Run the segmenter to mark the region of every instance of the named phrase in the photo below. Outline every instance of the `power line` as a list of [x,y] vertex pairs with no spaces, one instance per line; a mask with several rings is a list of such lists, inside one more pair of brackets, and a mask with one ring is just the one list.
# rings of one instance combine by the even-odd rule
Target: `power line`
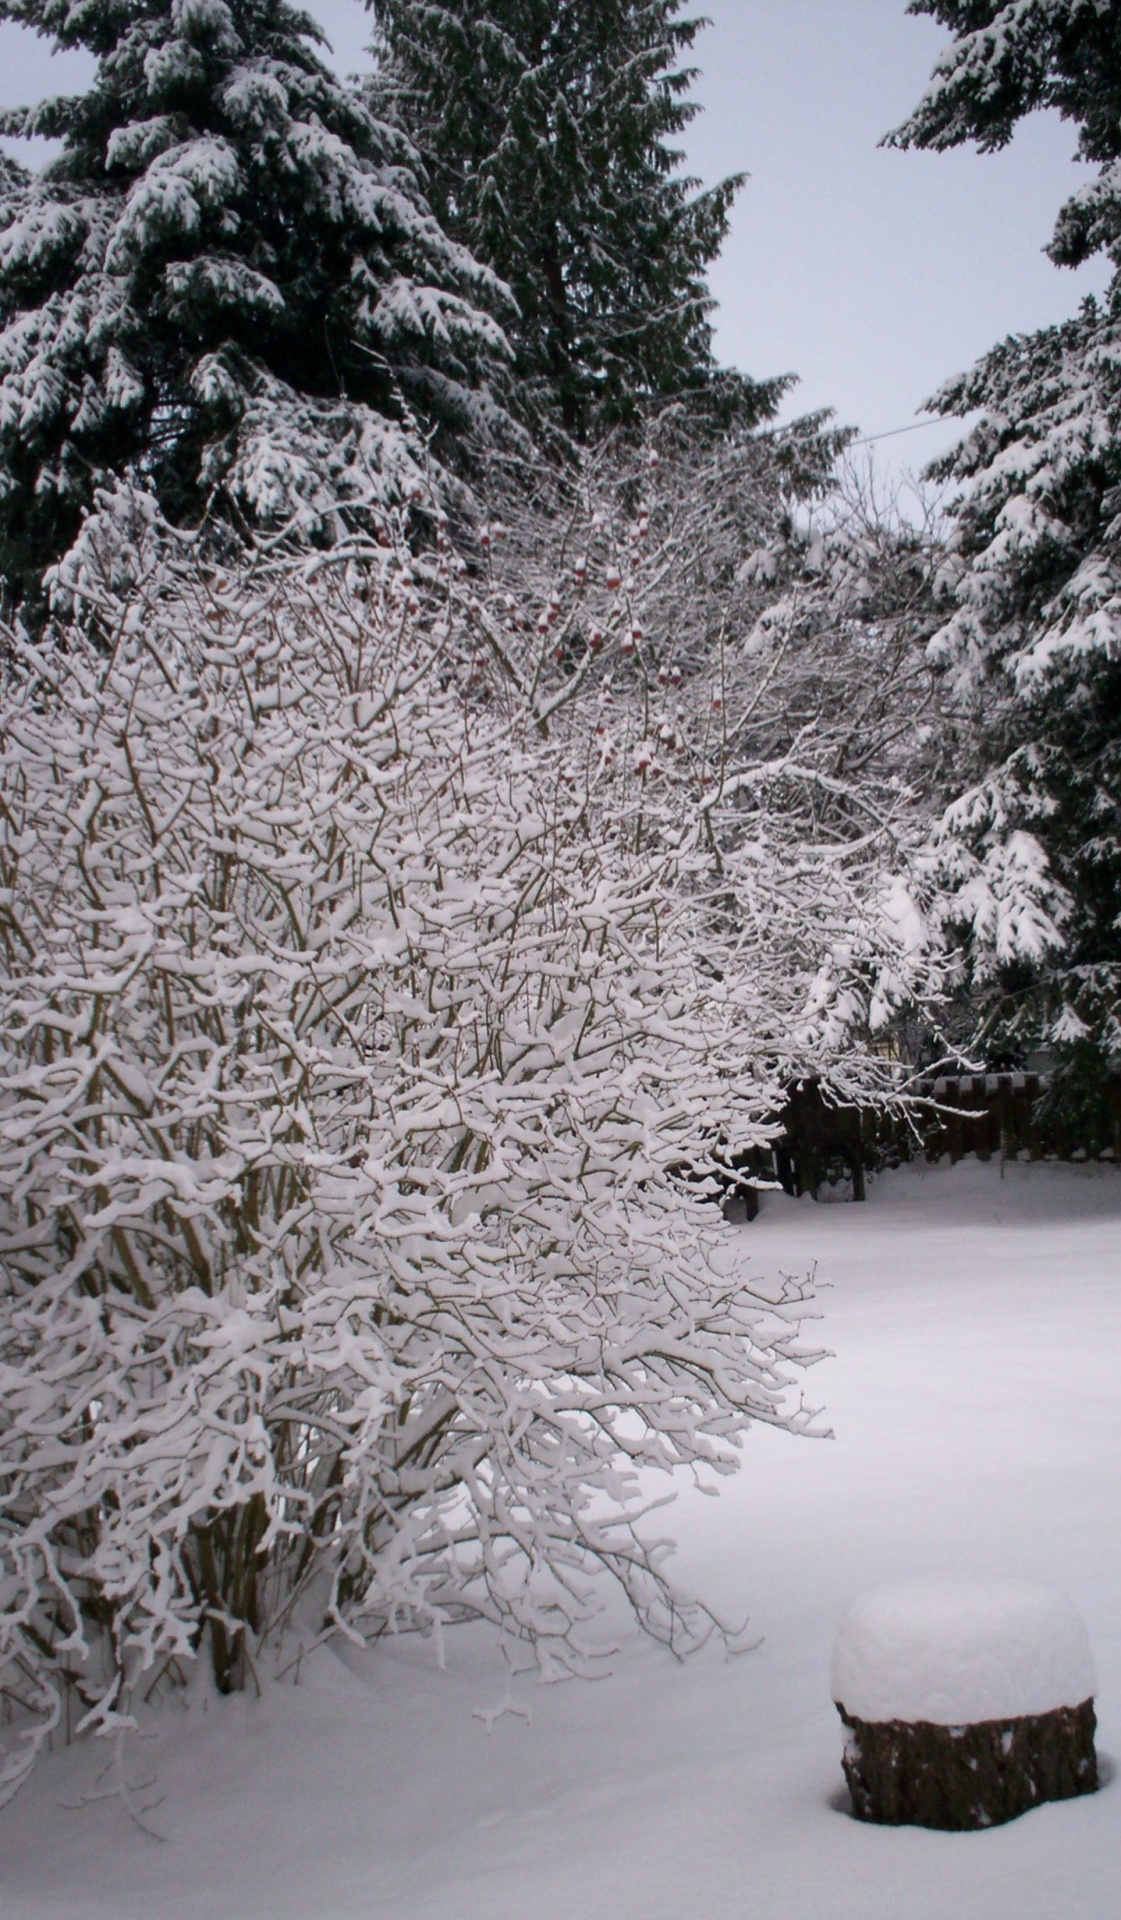
[[868,436],[849,443],[851,447],[857,447],[873,443],[882,439],[945,424],[945,416],[940,416],[932,420],[917,422],[910,425]]

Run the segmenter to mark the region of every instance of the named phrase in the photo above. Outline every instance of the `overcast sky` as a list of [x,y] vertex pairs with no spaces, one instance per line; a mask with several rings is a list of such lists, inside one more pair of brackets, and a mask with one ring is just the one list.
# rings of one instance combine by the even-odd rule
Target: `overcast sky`
[[[1068,317],[1085,292],[1104,289],[1109,271],[1100,261],[1076,272],[1055,268],[1043,254],[1057,210],[1081,176],[1072,156],[1077,132],[1056,115],[1035,115],[1001,154],[981,155],[971,148],[939,154],[879,148],[878,141],[917,104],[947,34],[928,18],[907,15],[903,0],[707,0],[713,24],[697,44],[698,96],[706,108],[690,130],[691,163],[706,182],[742,169],[751,176],[739,199],[728,244],[711,278],[720,303],[717,337],[721,357],[755,374],[789,369],[802,375],[791,407],[833,406],[842,420],[875,435],[908,424],[935,388],[1010,332],[1027,331]],[[939,423],[882,445],[879,453],[919,465],[954,436]]]
[[[825,406],[869,435],[907,426],[932,390],[1006,334],[1058,321],[1074,311],[1083,292],[1104,288],[1108,272],[1100,261],[1074,272],[1054,268],[1042,254],[1057,208],[1075,184],[1074,129],[1054,116],[1036,116],[1000,155],[907,153],[880,149],[877,141],[916,104],[945,35],[931,20],[907,15],[904,0],[701,0],[713,23],[696,44],[697,96],[705,108],[688,133],[688,163],[708,183],[737,170],[751,174],[737,204],[728,245],[711,278],[718,299],[717,345],[721,358],[757,376],[793,370],[802,378],[786,413]],[[81,85],[88,67],[77,55],[61,60],[26,29],[0,24],[0,104],[20,104]],[[369,18],[357,0],[311,0],[344,72],[364,67]],[[938,424],[878,445],[877,457],[892,466],[919,465],[952,437]]]

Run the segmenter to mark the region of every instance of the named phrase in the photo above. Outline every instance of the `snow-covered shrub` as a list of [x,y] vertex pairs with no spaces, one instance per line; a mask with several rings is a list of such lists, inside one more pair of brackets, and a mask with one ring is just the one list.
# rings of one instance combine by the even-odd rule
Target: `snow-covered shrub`
[[[803,1428],[809,1417],[788,1398],[799,1288],[732,1273],[711,1168],[769,1139],[790,1077],[827,1068],[840,1091],[889,1098],[900,1076],[876,1035],[899,1000],[938,990],[938,959],[924,933],[906,792],[833,777],[814,761],[810,738],[771,764],[751,764],[729,707],[752,675],[752,647],[719,634],[678,673],[670,573],[688,553],[688,526],[615,494],[582,525],[579,551],[553,520],[551,586],[543,594],[524,551],[504,578],[495,527],[464,562],[437,514],[425,556],[401,545],[220,570],[136,502],[124,575],[91,536],[65,582],[73,625],[36,644],[12,634],[0,715],[0,1460],[4,1477],[0,1649],[7,1691],[39,1717],[5,1776],[14,1789],[71,1686],[95,1731],[119,1727],[135,1695],[204,1653],[225,1690],[284,1643],[478,1615],[532,1644],[544,1668],[584,1663],[596,1567],[616,1575],[646,1627],[683,1647],[712,1624],[667,1578],[662,1549],[637,1530],[638,1469],[730,1468],[749,1419]],[[107,501],[103,532],[129,513]]]
[[[630,1468],[694,1461],[725,1470],[746,1417],[801,1424],[781,1403],[793,1329],[720,1267],[717,1211],[684,1187],[679,1170],[703,1165],[714,1130],[752,1139],[776,1089],[754,1039],[762,980],[705,966],[703,864],[696,815],[641,844],[636,818],[534,726],[464,696],[458,635],[419,603],[406,566],[391,554],[381,566],[219,576],[182,564],[116,604],[109,595],[53,649],[17,642],[0,712],[0,939],[0,1446],[4,1491],[0,1635],[5,1687],[49,1725],[72,1684],[95,1728],[116,1725],[140,1676],[178,1675],[206,1639],[219,1685],[232,1688],[264,1640],[479,1613],[537,1642],[545,1659],[580,1659],[587,1568],[608,1566],[654,1630],[687,1639],[693,1627],[625,1510]],[[35,1738],[8,1761],[9,1788],[30,1764]]]

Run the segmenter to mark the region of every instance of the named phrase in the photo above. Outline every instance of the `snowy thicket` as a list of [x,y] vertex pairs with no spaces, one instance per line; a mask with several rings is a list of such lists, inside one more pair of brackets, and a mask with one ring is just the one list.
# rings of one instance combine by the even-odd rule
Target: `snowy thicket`
[[665,504],[607,496],[569,545],[557,534],[548,594],[503,584],[500,528],[488,527],[474,571],[453,553],[439,519],[427,560],[401,546],[217,571],[135,502],[130,589],[117,593],[91,539],[69,583],[77,624],[37,645],[15,635],[0,719],[4,812],[0,827],[0,1427],[5,1493],[0,1633],[6,1689],[38,1718],[7,1764],[13,1789],[72,1686],[93,1729],[118,1727],[136,1693],[205,1651],[226,1689],[284,1644],[480,1614],[534,1645],[545,1668],[584,1663],[595,1567],[617,1576],[647,1627],[685,1646],[709,1620],[676,1592],[634,1513],[636,1467],[730,1469],[745,1421],[805,1425],[787,1394],[798,1288],[731,1282],[711,1169],[767,1137],[789,1074],[830,1068],[841,1086],[888,1098],[899,1077],[878,1040],[900,999],[939,991],[903,793],[829,775],[805,739],[767,764],[747,763],[728,706],[772,674],[764,652],[720,643],[679,671],[667,581],[687,579],[696,528]]
[[68,7],[53,0],[23,0],[0,9],[64,47],[89,47],[98,63],[89,92],[0,116],[4,133],[58,138],[63,150],[38,178],[7,186],[0,208],[0,555],[10,590],[33,590],[44,566],[64,553],[97,489],[113,476],[143,474],[175,520],[195,523],[209,503],[225,517],[271,527],[294,520],[303,535],[328,539],[374,504],[424,486],[430,462],[467,433],[487,435],[499,419],[490,387],[507,351],[495,316],[509,307],[493,276],[444,233],[422,199],[410,145],[319,60],[316,23],[280,0],[166,0]]
[[[485,595],[473,581],[487,643],[502,644],[507,679],[523,685],[553,729],[574,729],[583,752],[591,714],[603,764],[643,780],[660,817],[698,806],[715,856],[722,862],[729,923],[787,942],[783,982],[761,1029],[792,1072],[824,1072],[838,1092],[883,1093],[896,1084],[888,1033],[900,1008],[936,1002],[953,967],[941,937],[948,899],[940,860],[931,847],[927,762],[934,678],[905,612],[917,556],[885,560],[891,542],[846,522],[804,539],[790,528],[793,499],[779,484],[785,466],[814,468],[821,442],[810,426],[784,436],[727,436],[717,447],[678,444],[669,418],[644,447],[605,448],[584,462],[577,477],[553,475],[526,507],[531,485],[513,486],[503,503],[511,518],[485,530]],[[894,619],[880,619],[877,596],[892,599]],[[515,585],[532,583],[530,618]],[[897,559],[900,579],[884,584]]]
[[850,1716],[875,1723],[899,1721],[950,1726],[1047,1714],[1061,1707],[1076,1707],[1094,1696],[1098,1685],[1086,1627],[1072,1602],[1060,1591],[1041,1582],[979,1575],[942,1575],[898,1580],[870,1587],[849,1603],[838,1628],[831,1663],[831,1694]]
[[[879,875],[912,965],[887,997],[852,998],[851,976],[842,993],[846,1012],[913,1061],[947,1044],[947,1006],[923,1006],[932,965],[959,999],[1009,967],[1037,962],[1060,946],[1070,901],[1034,835],[1015,816],[978,750],[976,709],[934,644],[946,617],[940,590],[946,564],[944,528],[931,506],[925,524],[903,517],[851,466],[824,499],[811,497],[826,436],[811,420],[786,433],[724,438],[716,447],[676,445],[667,419],[668,458],[652,447],[653,470],[612,472],[614,491],[585,510],[615,540],[616,574],[639,604],[639,628],[673,637],[668,655],[645,649],[661,687],[712,691],[721,720],[718,737],[723,793],[735,795],[725,832],[736,833],[756,809],[772,837],[780,820],[792,838],[831,846],[834,865],[812,871],[813,912],[836,912],[845,968],[855,949],[847,930],[859,928]],[[953,1040],[966,1042],[977,1017],[975,1000],[950,1018]],[[635,648],[637,674],[611,677],[609,697],[651,677]],[[859,899],[843,907],[833,888],[859,873]],[[662,694],[666,735],[683,709]],[[971,770],[977,782],[962,796],[962,776]],[[958,949],[968,938],[968,974]]]
[[[942,581],[949,605],[933,648],[974,717],[971,785],[954,810],[952,826],[982,860],[1007,853],[1051,883],[1050,932],[1025,947],[1026,965],[1011,968],[1012,953],[1000,954],[994,1014],[1014,1044],[1092,1042],[1107,1053],[1121,1041],[1121,747],[1116,719],[1121,709],[1121,389],[1118,379],[1117,286],[1102,304],[1089,300],[1071,322],[997,345],[972,371],[947,383],[930,404],[947,415],[981,409],[981,422],[937,471],[963,483]],[[1079,125],[1079,152],[1100,170],[1062,209],[1050,250],[1059,263],[1075,263],[1097,249],[1119,256],[1121,215],[1114,177],[1121,154],[1121,14],[1095,0],[1014,0],[1014,4],[960,5],[957,0],[918,0],[912,10],[932,13],[955,32],[917,112],[892,138],[897,144],[946,147],[973,139],[984,149],[1005,145],[1020,117],[1037,107],[1054,106]]]

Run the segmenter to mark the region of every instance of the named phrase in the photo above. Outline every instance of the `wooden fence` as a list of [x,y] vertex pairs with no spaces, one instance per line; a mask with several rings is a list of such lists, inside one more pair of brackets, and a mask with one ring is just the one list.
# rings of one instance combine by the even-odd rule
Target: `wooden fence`
[[770,1152],[751,1155],[742,1170],[745,1181],[730,1194],[729,1209],[741,1217],[754,1218],[759,1203],[751,1179],[778,1179],[787,1192],[817,1194],[822,1185],[844,1186],[855,1200],[864,1200],[867,1172],[917,1158],[958,1160],[971,1153],[980,1158],[1085,1160],[1093,1158],[1121,1160],[1121,1074],[1109,1073],[1091,1110],[1063,1107],[1051,1101],[1052,1081],[1045,1075],[1022,1071],[933,1076],[916,1087],[922,1104],[915,1111],[912,1124],[866,1110],[831,1103],[817,1081],[809,1080],[790,1089],[782,1116],[785,1131]]
[[928,1159],[947,1153],[954,1162],[970,1152],[986,1160],[999,1153],[1006,1158],[1081,1160],[1092,1158],[1121,1159],[1121,1075],[1110,1074],[1104,1078],[1098,1100],[1082,1109],[1050,1102],[1054,1083],[1044,1074],[992,1073],[939,1077],[921,1090],[944,1110],[934,1114],[923,1132],[923,1151]]

